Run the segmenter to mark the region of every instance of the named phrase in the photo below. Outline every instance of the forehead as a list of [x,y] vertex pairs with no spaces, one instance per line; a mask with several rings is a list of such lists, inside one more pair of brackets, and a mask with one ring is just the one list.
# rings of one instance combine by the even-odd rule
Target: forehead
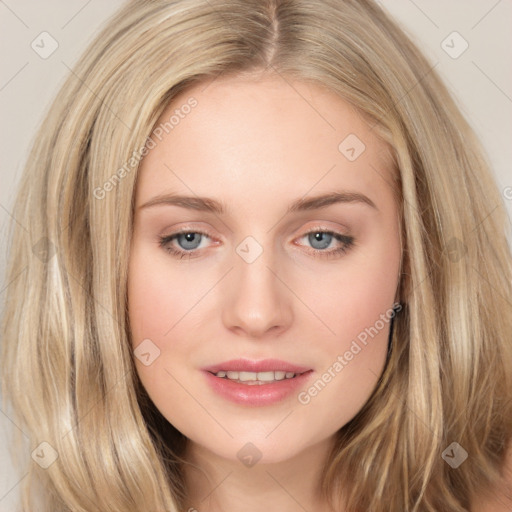
[[390,188],[391,159],[388,146],[376,135],[360,113],[345,100],[320,85],[286,79],[276,76],[258,80],[238,77],[226,77],[195,85],[174,98],[160,117],[152,137],[155,145],[142,161],[136,196],[137,205],[155,195],[172,191],[179,193],[222,196],[229,202],[240,200],[276,200],[276,193],[284,200],[303,196],[310,191],[317,193],[342,187],[378,197],[384,187]]

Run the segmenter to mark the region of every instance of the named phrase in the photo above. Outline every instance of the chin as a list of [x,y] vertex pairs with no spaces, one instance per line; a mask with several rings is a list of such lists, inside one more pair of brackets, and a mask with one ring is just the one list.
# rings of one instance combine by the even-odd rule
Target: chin
[[241,463],[248,467],[251,467],[256,464],[278,464],[292,459],[306,450],[309,445],[294,437],[289,433],[284,431],[277,435],[277,433],[267,436],[269,432],[252,435],[245,434],[239,437],[235,436],[231,439],[216,443],[210,438],[206,443],[202,442],[193,441],[200,451],[207,450],[227,460]]

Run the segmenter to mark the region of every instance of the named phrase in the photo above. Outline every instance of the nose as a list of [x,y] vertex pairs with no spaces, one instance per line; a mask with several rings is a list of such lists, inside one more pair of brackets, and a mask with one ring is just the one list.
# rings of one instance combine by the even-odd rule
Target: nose
[[277,336],[289,328],[293,319],[292,304],[292,294],[285,284],[286,280],[275,267],[268,251],[264,251],[253,263],[248,263],[241,258],[237,260],[223,291],[222,319],[225,327],[239,335],[256,339],[260,339],[266,336]]

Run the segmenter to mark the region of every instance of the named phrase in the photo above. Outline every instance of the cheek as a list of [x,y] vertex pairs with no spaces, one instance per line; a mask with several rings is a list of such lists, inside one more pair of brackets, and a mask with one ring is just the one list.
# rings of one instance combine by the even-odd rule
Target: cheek
[[128,289],[129,317],[133,343],[135,347],[142,339],[149,338],[153,339],[158,343],[165,338],[179,319],[185,315],[191,304],[199,298],[199,288],[195,283],[187,282],[180,273],[171,272],[165,253],[157,256],[149,249],[135,245],[132,251],[129,269]]
[[[362,250],[328,269],[324,269],[320,278],[312,272],[305,273],[296,280],[295,287],[298,295],[303,298],[303,302],[310,305],[314,315],[306,315],[311,319],[310,324],[315,322],[325,335],[318,338],[327,340],[330,351],[340,349],[367,329],[373,326],[393,306],[399,280],[399,268],[400,252],[398,238],[395,245],[391,239],[387,244],[384,238],[368,249]],[[382,330],[380,321],[378,327]]]
[[153,275],[146,278],[142,275],[134,273],[131,278],[128,289],[129,303],[129,315],[132,338],[134,348],[144,339],[148,338],[153,340],[157,339],[170,328],[170,310],[169,297],[161,283],[155,282]]
[[[372,272],[357,271],[344,273],[336,280],[332,280],[326,292],[308,298],[315,307],[315,314],[329,330],[322,329],[323,334],[316,337],[316,348],[319,358],[327,369],[341,360],[343,368],[331,369],[343,377],[336,379],[340,382],[346,378],[349,387],[361,388],[361,384],[366,381],[370,383],[376,380],[382,369],[386,357],[392,306],[397,282],[389,277],[391,273]],[[313,318],[309,321],[311,333],[313,324],[318,324],[317,319]],[[358,391],[352,397],[358,396]]]

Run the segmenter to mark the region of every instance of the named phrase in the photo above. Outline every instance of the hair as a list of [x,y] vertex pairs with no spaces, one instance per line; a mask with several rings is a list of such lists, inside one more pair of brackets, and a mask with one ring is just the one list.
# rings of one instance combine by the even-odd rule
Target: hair
[[[507,214],[481,145],[434,68],[393,20],[372,0],[143,0],[127,2],[99,33],[67,78],[37,133],[18,189],[13,216],[27,228],[11,223],[5,309],[2,320],[2,393],[13,409],[12,416],[29,437],[31,451],[46,441],[59,456],[46,470],[29,460],[24,450],[19,462],[27,465],[22,494],[23,510],[50,512],[179,511],[187,491],[182,473],[185,438],[156,410],[137,377],[130,340],[126,286],[138,165],[137,151],[145,146],[168,102],[193,85],[213,80],[220,75],[260,78],[269,75],[321,85],[357,108],[391,149],[399,194],[403,257],[399,288],[403,309],[395,318],[390,359],[370,399],[353,419],[336,433],[336,443],[322,474],[322,491],[335,507],[343,495],[349,511],[468,511],[473,495],[499,482],[512,432],[512,314],[512,260],[506,234]],[[441,454],[454,441],[470,455],[462,465],[453,470]],[[15,447],[19,456],[22,436],[19,432]]]

